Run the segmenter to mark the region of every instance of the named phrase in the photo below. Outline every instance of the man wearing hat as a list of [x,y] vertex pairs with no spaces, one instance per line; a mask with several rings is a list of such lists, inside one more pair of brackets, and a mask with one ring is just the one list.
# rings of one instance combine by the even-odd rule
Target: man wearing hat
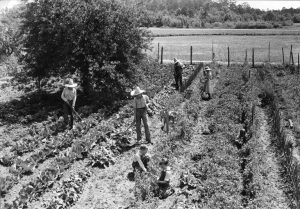
[[131,96],[135,97],[134,98],[133,104],[134,112],[134,121],[136,122],[137,142],[138,143],[140,143],[141,137],[141,120],[143,120],[143,122],[145,130],[146,140],[148,143],[152,143],[150,137],[150,133],[147,120],[147,105],[150,103],[149,98],[147,95],[143,95],[143,93],[146,91],[139,89],[141,88],[137,87],[131,92]]
[[182,77],[183,65],[178,59],[174,58],[174,72],[175,84],[176,90],[177,90],[182,87]]
[[206,66],[203,72],[204,72],[205,82],[204,89],[204,93],[205,91],[208,95],[208,99],[211,99],[212,93],[212,86],[211,88],[212,82],[212,73],[211,69],[207,66]]
[[[64,119],[67,126],[67,124],[69,125],[69,129],[72,129],[73,125],[73,110],[75,107],[75,105],[77,97],[77,92],[76,90],[77,84],[73,82],[73,79],[69,78],[67,78],[64,83],[64,87],[65,87],[62,93],[61,97],[64,102],[63,109],[64,107]],[[70,121],[69,118],[69,114],[70,116]]]

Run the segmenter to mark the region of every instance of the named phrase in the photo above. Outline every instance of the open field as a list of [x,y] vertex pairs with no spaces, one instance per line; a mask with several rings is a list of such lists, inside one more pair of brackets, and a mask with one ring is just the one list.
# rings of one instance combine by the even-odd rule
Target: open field
[[[226,47],[230,47],[230,60],[233,62],[243,62],[245,59],[245,50],[248,49],[248,61],[252,61],[252,48],[255,48],[255,62],[264,62],[268,60],[268,47],[270,41],[271,49],[270,57],[272,62],[282,63],[282,48],[284,48],[285,58],[285,62],[289,62],[289,54],[290,46],[293,45],[294,58],[295,62],[297,59],[297,55],[300,51],[300,35],[281,35],[273,36],[269,35],[261,36],[235,36],[231,35],[225,36],[214,35],[206,36],[182,36],[160,37],[155,37],[152,43],[153,49],[148,53],[157,58],[158,44],[164,47],[163,60],[171,60],[176,57],[182,60],[190,61],[190,46],[193,46],[193,60],[198,61],[208,61],[212,59],[212,46],[213,46],[216,61],[227,61],[228,52]],[[175,29],[179,31],[181,29]]]
[[154,37],[165,36],[189,36],[194,35],[192,36],[203,35],[258,35],[262,36],[269,35],[300,35],[300,26],[296,24],[295,25],[288,27],[277,29],[223,29],[219,28],[207,29],[185,28],[149,28],[149,29],[153,34]]

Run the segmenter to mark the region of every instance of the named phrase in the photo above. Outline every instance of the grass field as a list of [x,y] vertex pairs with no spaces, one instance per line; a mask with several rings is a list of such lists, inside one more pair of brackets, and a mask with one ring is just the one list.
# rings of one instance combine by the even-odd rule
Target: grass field
[[[155,37],[152,43],[153,49],[148,53],[157,58],[158,49],[157,48],[159,42],[160,47],[164,46],[164,60],[171,60],[176,57],[182,60],[190,61],[190,46],[193,46],[193,60],[198,61],[208,61],[212,59],[212,44],[213,46],[217,62],[218,61],[227,61],[228,52],[226,47],[230,47],[230,60],[233,62],[243,62],[245,59],[245,50],[248,49],[248,61],[252,62],[252,48],[255,48],[255,62],[263,62],[268,61],[268,47],[270,41],[271,47],[271,55],[270,53],[271,62],[275,62],[282,63],[282,48],[284,48],[285,62],[289,62],[289,54],[290,46],[293,45],[294,60],[297,61],[297,55],[300,51],[300,35],[280,35],[246,36],[224,35],[225,36],[217,35],[200,35],[196,36],[179,36],[159,37]],[[181,32],[192,32],[190,31],[184,31],[181,29],[165,29],[168,31],[173,30],[174,34]],[[202,30],[205,31],[217,31],[215,30]],[[220,29],[219,32],[227,30]],[[288,31],[294,31],[293,29]]]
[[176,36],[181,35],[179,36],[196,35],[300,35],[300,25],[298,24],[294,24],[293,26],[277,29],[225,29],[217,28],[209,29],[187,28],[149,28],[149,29],[153,34],[154,37],[165,36]]

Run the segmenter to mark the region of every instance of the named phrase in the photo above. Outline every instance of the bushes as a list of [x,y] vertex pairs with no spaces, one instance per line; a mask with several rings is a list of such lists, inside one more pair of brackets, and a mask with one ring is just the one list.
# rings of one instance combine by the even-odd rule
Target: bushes
[[266,29],[273,28],[273,27],[270,23],[264,22],[238,22],[235,27],[237,29]]

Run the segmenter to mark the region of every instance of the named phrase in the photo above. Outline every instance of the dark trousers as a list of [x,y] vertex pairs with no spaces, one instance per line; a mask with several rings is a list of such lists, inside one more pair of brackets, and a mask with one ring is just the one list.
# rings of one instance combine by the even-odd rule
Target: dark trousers
[[175,85],[177,91],[180,87],[181,90],[182,86],[182,74],[180,73],[176,73],[178,74],[174,74],[175,80]]
[[146,137],[146,141],[151,142],[150,136],[149,125],[148,127],[147,116],[147,108],[137,108],[136,111],[136,129],[137,137],[137,141],[140,141],[142,136],[141,135],[141,121],[143,121],[145,132]]
[[[68,103],[64,102],[63,106],[64,112],[64,119],[66,124],[70,126],[71,129],[73,126],[73,112],[71,106],[72,108],[72,102],[74,101],[68,101]],[[70,116],[70,121],[69,118],[69,114]]]

